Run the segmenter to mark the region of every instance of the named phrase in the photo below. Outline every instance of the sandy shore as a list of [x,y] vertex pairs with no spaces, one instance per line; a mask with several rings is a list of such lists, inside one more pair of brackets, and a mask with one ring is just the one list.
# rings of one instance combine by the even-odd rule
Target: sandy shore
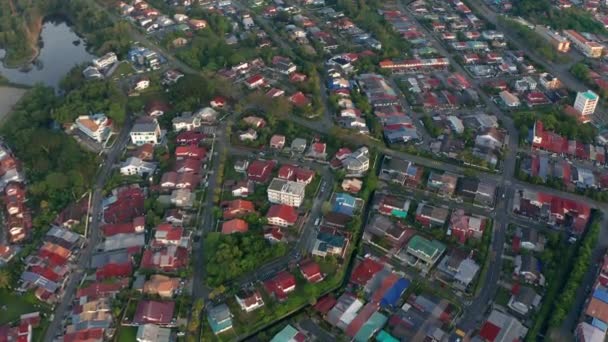
[[21,98],[27,90],[23,89],[6,86],[0,86],[0,122],[3,121],[5,116],[10,112],[13,107]]

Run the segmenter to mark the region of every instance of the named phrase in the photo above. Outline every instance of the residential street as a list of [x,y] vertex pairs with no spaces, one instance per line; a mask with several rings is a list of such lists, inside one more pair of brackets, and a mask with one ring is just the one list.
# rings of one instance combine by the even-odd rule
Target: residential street
[[78,256],[77,269],[70,277],[66,286],[60,303],[56,306],[53,319],[50,323],[44,337],[44,342],[52,342],[55,336],[63,334],[63,321],[68,310],[74,300],[77,287],[81,280],[85,270],[89,267],[90,260],[93,252],[96,248],[100,241],[101,235],[99,229],[103,212],[102,202],[104,197],[103,190],[114,166],[130,139],[129,135],[133,122],[133,118],[129,116],[123,126],[114,144],[105,156],[104,160],[96,178],[91,199],[91,205],[89,209],[89,218],[90,216],[88,243]]

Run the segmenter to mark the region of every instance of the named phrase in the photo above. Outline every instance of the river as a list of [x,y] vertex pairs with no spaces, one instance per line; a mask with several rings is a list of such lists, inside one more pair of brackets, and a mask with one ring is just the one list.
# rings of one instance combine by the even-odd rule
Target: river
[[[59,17],[52,17],[44,21],[40,37],[41,45],[40,52],[35,62],[26,68],[17,69],[7,68],[0,62],[0,74],[7,78],[11,82],[26,85],[33,85],[37,83],[42,83],[52,87],[57,88],[61,79],[77,64],[86,63],[96,57],[87,52],[84,40],[79,37],[66,22]],[[3,56],[5,52],[0,50],[0,55]],[[79,44],[74,44],[75,41],[79,41]]]

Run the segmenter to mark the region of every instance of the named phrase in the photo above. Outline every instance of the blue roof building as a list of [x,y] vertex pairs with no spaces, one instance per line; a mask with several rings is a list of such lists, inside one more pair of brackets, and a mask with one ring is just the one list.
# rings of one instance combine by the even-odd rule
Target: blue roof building
[[397,303],[403,294],[409,287],[410,281],[404,278],[400,278],[385,294],[381,300],[379,304],[383,307],[388,307],[388,306],[392,307],[396,306]]

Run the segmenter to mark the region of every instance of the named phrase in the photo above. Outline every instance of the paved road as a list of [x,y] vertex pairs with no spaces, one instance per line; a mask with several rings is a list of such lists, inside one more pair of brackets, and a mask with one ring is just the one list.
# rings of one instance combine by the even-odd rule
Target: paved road
[[100,222],[99,218],[103,211],[102,205],[103,195],[103,189],[115,163],[120,156],[129,139],[129,135],[133,122],[130,116],[120,132],[114,144],[108,152],[98,173],[95,182],[91,199],[90,215],[91,221],[89,225],[89,239],[88,244],[81,252],[78,259],[76,270],[71,276],[66,287],[61,301],[55,309],[54,318],[50,323],[44,338],[44,342],[51,342],[55,336],[63,334],[63,320],[69,306],[73,301],[76,289],[85,271],[89,266],[92,253],[100,241],[101,236],[99,229]]

